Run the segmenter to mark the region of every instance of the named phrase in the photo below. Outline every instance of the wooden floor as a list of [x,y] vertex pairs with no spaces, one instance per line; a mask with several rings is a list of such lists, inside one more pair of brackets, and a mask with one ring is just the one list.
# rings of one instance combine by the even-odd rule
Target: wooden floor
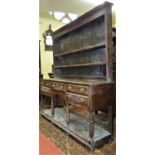
[[98,148],[92,153],[91,153],[82,145],[77,141],[71,137],[67,135],[68,134],[58,128],[49,121],[42,116],[40,114],[40,132],[46,137],[59,148],[64,155],[115,155],[116,150],[115,145],[116,147],[115,140],[109,143],[102,146],[103,147]]

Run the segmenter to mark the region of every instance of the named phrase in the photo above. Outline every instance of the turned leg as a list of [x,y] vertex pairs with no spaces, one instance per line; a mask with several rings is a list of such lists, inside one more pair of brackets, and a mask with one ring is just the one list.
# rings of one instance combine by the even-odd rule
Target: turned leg
[[54,116],[54,97],[51,97],[51,115],[53,119]]
[[68,125],[70,120],[69,107],[69,103],[65,101],[66,103],[65,102],[66,106],[66,122]]
[[94,122],[93,117],[93,113],[91,110],[90,115],[90,116],[89,120],[90,118],[89,123],[89,127],[90,125],[89,130],[89,134],[91,147],[91,151],[94,151]]
[[113,107],[111,106],[109,106],[108,109],[108,114],[109,124],[108,122],[109,127],[107,128],[109,128],[109,132],[110,132],[112,136],[113,133],[113,115],[112,117],[113,113],[112,114],[113,110],[112,112]]
[[44,108],[44,97],[45,96],[41,95],[41,110],[45,109]]

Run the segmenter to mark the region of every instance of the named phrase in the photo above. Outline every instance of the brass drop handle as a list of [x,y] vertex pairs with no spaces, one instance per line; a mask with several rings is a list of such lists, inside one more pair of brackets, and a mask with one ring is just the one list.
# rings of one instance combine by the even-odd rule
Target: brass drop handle
[[83,93],[84,93],[85,89],[84,88],[80,88],[80,92]]
[[72,95],[68,95],[68,98],[71,99],[72,97]]
[[85,100],[85,98],[80,98],[80,102],[81,100],[82,104]]
[[68,86],[68,89],[71,90],[73,88],[70,86]]

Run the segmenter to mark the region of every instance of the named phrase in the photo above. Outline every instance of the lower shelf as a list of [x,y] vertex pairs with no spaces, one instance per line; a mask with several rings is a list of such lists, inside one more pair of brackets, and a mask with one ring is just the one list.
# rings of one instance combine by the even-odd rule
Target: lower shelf
[[66,122],[66,113],[64,109],[65,108],[55,108],[55,114],[53,118],[52,119],[51,113],[51,109],[47,109],[41,110],[41,114],[46,118],[55,124],[60,128],[62,129],[70,135],[74,137],[74,138],[78,140],[83,144],[89,147],[91,150],[98,146],[102,144],[111,137],[111,136],[110,132],[109,132],[103,128],[99,126],[95,123],[94,124],[94,146],[90,143],[89,132],[89,121],[84,118],[75,114],[71,113],[70,114],[70,122],[68,125]]

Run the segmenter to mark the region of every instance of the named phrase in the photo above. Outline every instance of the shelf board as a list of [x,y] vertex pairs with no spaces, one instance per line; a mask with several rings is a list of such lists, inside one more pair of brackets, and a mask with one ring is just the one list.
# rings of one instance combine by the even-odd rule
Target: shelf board
[[103,65],[107,64],[104,62],[96,62],[94,63],[90,63],[78,64],[66,65],[54,66],[54,68],[66,68],[77,67],[90,66]]
[[54,55],[54,57],[62,56],[75,53],[82,52],[88,50],[95,49],[96,48],[105,47],[105,41],[104,43],[100,43],[95,45],[92,45],[81,48],[69,51],[63,53],[57,54]]
[[106,76],[87,76],[73,75],[54,75],[57,77],[62,77],[75,78],[75,77],[82,78],[105,78],[106,80]]

